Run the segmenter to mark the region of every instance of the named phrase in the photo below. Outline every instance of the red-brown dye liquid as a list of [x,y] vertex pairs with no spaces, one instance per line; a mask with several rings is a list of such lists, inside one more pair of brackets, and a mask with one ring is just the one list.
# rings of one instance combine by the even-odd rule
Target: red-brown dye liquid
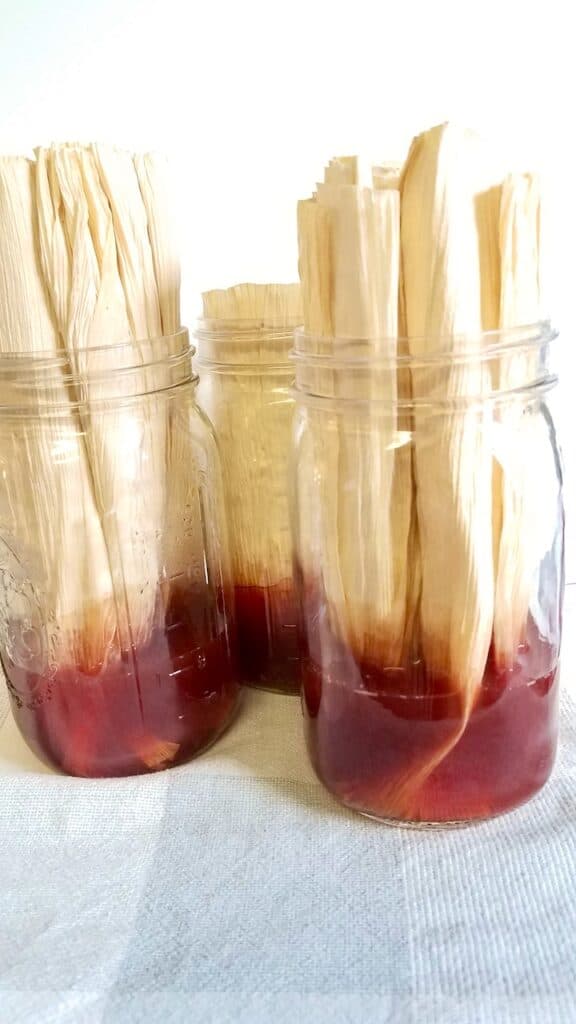
[[271,587],[235,586],[235,608],[237,631],[236,636],[240,679],[248,685],[288,694],[299,692],[300,677],[297,627],[297,607],[292,581],[283,581]]
[[115,653],[98,672],[86,672],[75,666],[63,666],[44,676],[24,670],[3,659],[15,720],[27,743],[44,762],[69,774],[88,777],[126,776],[158,770],[186,761],[209,745],[223,731],[235,708],[238,688],[223,616],[218,610],[210,616],[194,594],[181,593],[173,596],[165,613],[162,627],[154,630],[149,641],[139,649]]
[[558,725],[557,651],[531,625],[512,670],[498,670],[491,651],[479,692],[463,732],[462,699],[446,679],[431,677],[420,660],[403,669],[384,668],[360,660],[330,632],[326,606],[318,602],[308,613],[303,658],[303,700],[309,752],[320,781],[345,805],[378,818],[412,822],[462,822],[489,817],[514,808],[534,795],[547,781],[555,759]]

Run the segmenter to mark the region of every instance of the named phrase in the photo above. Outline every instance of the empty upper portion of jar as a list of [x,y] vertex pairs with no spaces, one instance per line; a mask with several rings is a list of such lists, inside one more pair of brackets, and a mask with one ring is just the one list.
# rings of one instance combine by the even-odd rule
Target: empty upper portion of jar
[[554,386],[557,380],[550,368],[550,347],[557,334],[547,320],[531,325],[467,336],[434,339],[433,344],[425,344],[422,339],[395,338],[389,339],[354,339],[315,336],[300,328],[295,331],[295,343],[292,355],[295,365],[296,390],[312,398],[342,399],[363,402],[392,402],[400,406],[468,404],[475,401],[506,399],[515,395],[537,394]]
[[217,319],[202,319],[198,321],[195,337],[198,343],[199,365],[208,368],[213,372],[228,373],[234,368],[234,372],[250,372],[256,368],[260,372],[295,372],[289,357],[293,346],[294,330],[302,320],[296,320],[292,323],[255,319],[231,320]]
[[71,353],[63,350],[54,354],[42,352],[13,355],[0,353],[0,413],[45,413],[87,404],[115,402],[168,391],[184,384],[197,381],[192,368],[192,356],[195,350],[190,346],[188,331],[183,328],[174,334],[156,338],[88,348]]

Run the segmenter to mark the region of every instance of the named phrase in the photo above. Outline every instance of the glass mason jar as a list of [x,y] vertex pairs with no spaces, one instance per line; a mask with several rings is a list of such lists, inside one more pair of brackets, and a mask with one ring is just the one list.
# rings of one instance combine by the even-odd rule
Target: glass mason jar
[[243,683],[282,693],[296,693],[299,688],[299,665],[297,641],[297,612],[293,580],[288,487],[292,421],[294,405],[293,393],[294,369],[289,357],[293,342],[293,327],[250,321],[201,320],[197,332],[200,374],[199,402],[213,423],[222,459],[228,515],[235,600],[239,670]]
[[71,366],[67,356],[0,356],[0,655],[15,719],[26,742],[42,760],[68,774],[93,777],[129,775],[159,770],[187,760],[211,744],[231,719],[239,693],[230,649],[231,617],[230,571],[219,462],[212,428],[195,403],[196,378],[193,374],[188,333],[183,329],[174,336],[77,352]]
[[511,809],[528,799],[547,781],[555,758],[558,724],[558,672],[563,584],[563,513],[560,463],[548,397],[555,380],[549,369],[550,325],[544,325],[484,335],[471,346],[463,339],[456,355],[384,358],[385,343],[320,339],[296,331],[296,380],[294,525],[296,570],[302,608],[303,706],[310,757],[321,781],[340,802],[367,815],[395,823],[454,824],[485,818]]

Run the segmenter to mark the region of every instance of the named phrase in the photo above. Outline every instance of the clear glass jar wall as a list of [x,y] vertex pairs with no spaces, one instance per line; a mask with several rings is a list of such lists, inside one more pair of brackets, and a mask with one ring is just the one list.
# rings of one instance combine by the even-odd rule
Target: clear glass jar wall
[[[371,816],[396,822],[447,824],[485,818],[509,810],[529,798],[546,782],[554,762],[558,722],[558,663],[563,585],[563,512],[559,458],[548,398],[555,381],[547,368],[552,331],[547,324],[482,337],[481,356],[464,338],[458,356],[385,360],[385,343],[322,340],[297,331],[294,524],[296,572],[302,608],[303,701],[309,752],[320,781],[344,804]],[[513,383],[505,392],[498,388],[499,379]]]
[[154,771],[185,761],[210,744],[231,720],[238,694],[230,643],[232,629],[230,572],[220,470],[215,440],[209,423],[196,405],[188,333],[184,330],[171,337],[77,353],[74,368],[63,358],[0,357],[0,654],[16,722],[29,746],[46,762],[70,775],[112,776]]
[[251,321],[202,320],[197,329],[200,375],[199,400],[214,426],[222,458],[230,532],[240,674],[244,683],[284,693],[295,693],[299,687],[299,666],[297,640],[297,609],[293,582],[288,491],[288,465],[291,443],[294,368],[288,357],[293,343],[293,328]]

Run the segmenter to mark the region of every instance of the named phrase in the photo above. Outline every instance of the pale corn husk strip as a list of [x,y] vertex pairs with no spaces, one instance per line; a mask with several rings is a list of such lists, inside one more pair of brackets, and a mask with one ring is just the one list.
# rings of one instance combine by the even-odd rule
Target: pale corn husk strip
[[[300,271],[305,301],[305,325],[308,331],[336,336],[340,346],[362,344],[364,355],[389,356],[392,364],[367,378],[365,373],[322,371],[321,392],[385,401],[379,412],[351,411],[340,421],[309,411],[308,447],[316,465],[301,469],[301,533],[305,534],[309,517],[306,491],[316,479],[324,481],[324,491],[316,503],[326,520],[319,531],[325,546],[321,557],[310,568],[312,577],[322,575],[333,619],[357,654],[395,665],[400,661],[404,643],[406,608],[407,550],[410,521],[411,488],[409,459],[396,453],[396,412],[397,383],[394,363],[398,325],[399,279],[399,193],[393,190],[378,192],[356,186],[358,168],[353,157],[330,162],[324,184],[318,186],[316,200],[299,204]],[[302,547],[314,554],[314,538]],[[338,359],[338,347],[331,353]]]
[[[361,339],[380,338],[389,318],[386,302],[388,296],[381,293],[382,279],[387,283],[381,269],[382,261],[386,261],[386,254],[382,247],[381,231],[387,220],[378,213],[381,207],[370,189],[344,185],[319,185],[316,202],[331,212],[333,226],[332,235],[332,307],[335,336],[344,339]],[[394,300],[394,321],[397,328],[397,296]],[[398,273],[396,269],[395,279],[397,288]],[[384,192],[379,199],[386,199]]]
[[[180,278],[177,250],[168,194],[165,165],[161,158],[151,154],[135,156],[108,146],[94,145],[85,157],[88,166],[93,166],[114,227],[118,257],[119,279],[122,289],[133,341],[173,334],[180,328],[179,300]],[[134,532],[139,548],[150,555],[150,571],[145,579],[151,583],[149,612],[153,612],[152,599],[157,579],[165,581],[167,595],[170,581],[200,578],[199,560],[202,547],[199,536],[202,518],[198,495],[198,476],[187,422],[181,422],[182,409],[178,401],[165,401],[153,392],[158,385],[157,370],[142,371],[142,383],[151,394],[150,399],[140,399],[140,407],[130,424],[140,427],[141,435],[133,428],[131,434],[138,445],[139,457],[134,473],[141,480],[139,517]],[[175,521],[174,509],[182,509],[183,526],[181,531],[162,529],[164,521]]]
[[[409,521],[409,530],[406,551],[406,606],[402,663],[409,666],[421,658],[419,617],[422,583],[422,571],[418,530],[414,464],[415,458],[413,439],[414,422],[411,408],[412,392],[412,381],[409,366],[399,363],[397,377],[398,397],[405,404],[398,410],[397,427],[399,437],[404,442],[397,448],[395,472],[395,502],[405,506],[405,516]],[[400,269],[398,315],[398,328],[399,334],[398,357],[406,357],[408,352],[405,300],[400,238]],[[374,187],[379,189],[400,188],[401,179],[396,165],[387,165],[374,170],[382,172]],[[398,523],[403,521],[399,513]]]
[[180,329],[180,264],[169,195],[167,168],[165,161],[155,154],[135,155],[134,163],[147,216],[148,230],[158,291],[161,319],[162,335],[171,335]]
[[[306,413],[306,429],[301,431],[297,448],[298,473],[296,538],[304,581],[317,581],[328,598],[334,628],[344,638],[348,636],[346,598],[339,557],[338,506],[338,470],[340,455],[339,423],[335,415],[311,406]],[[297,209],[299,261],[298,265],[302,291],[304,328],[316,338],[331,338],[333,334],[331,291],[333,274],[332,259],[332,220],[330,211],[318,205],[315,199],[299,201]],[[312,392],[320,394],[336,394],[336,376],[331,370],[317,369],[310,382]]]
[[[306,411],[306,429],[301,431],[297,450],[298,470],[297,543],[304,581],[316,581],[327,596],[334,629],[345,639],[348,635],[346,596],[340,562],[338,522],[338,472],[341,444],[338,418],[332,413],[312,407]],[[333,254],[332,235],[333,227],[331,211],[319,205],[315,199],[299,201],[297,210],[298,220],[299,274],[302,288],[304,328],[316,338],[331,338],[333,334],[332,306]],[[337,375],[330,370],[316,369],[309,389],[316,394],[336,394]]]
[[[478,194],[475,201],[476,217],[476,225],[479,237],[479,246],[482,262],[480,285],[481,293],[481,309],[482,325],[485,330],[494,330],[499,327],[500,261],[499,229],[501,185],[497,185]],[[498,459],[494,457],[492,465],[492,510],[493,560],[495,576],[497,572],[498,551],[502,517],[501,471]],[[498,391],[500,374],[497,360],[491,360],[489,367],[491,380],[494,391]],[[496,426],[493,421],[492,428],[493,439]]]
[[[389,189],[400,191],[401,172],[402,168],[400,164],[392,163],[385,163],[372,166],[372,186],[375,191],[389,190]],[[399,295],[398,324],[399,333],[404,342],[406,329],[406,321],[404,305],[404,289],[402,280],[400,280]],[[410,397],[411,393],[410,372],[400,370],[398,376],[399,394],[404,398]],[[409,428],[410,424],[408,419],[404,425]],[[402,269],[400,265],[400,278],[402,275]],[[407,354],[407,351],[402,353],[397,354]]]
[[148,232],[148,221],[132,156],[128,153],[114,148],[95,145],[93,149],[101,184],[110,207],[116,240],[119,271],[124,291],[131,332],[134,339],[159,337],[162,333],[162,324],[157,280],[154,271],[154,260]]
[[[412,414],[408,406],[400,410],[397,419],[397,426],[401,438],[406,438],[406,442],[397,449],[395,474],[398,479],[396,487],[396,501],[406,501],[404,494],[404,483],[410,493],[408,500],[410,507],[410,534],[408,543],[405,648],[406,657],[419,655],[418,617],[421,587],[421,570],[416,512],[413,461],[413,449],[410,439],[413,428]],[[372,166],[372,181],[374,190],[400,190],[402,165],[394,161]],[[406,337],[407,332],[402,263],[400,258],[400,273],[398,310],[399,356],[406,356],[409,352]],[[412,395],[411,375],[408,367],[399,365],[397,377],[398,395],[403,402],[410,402]]]
[[333,157],[325,168],[323,181],[319,188],[323,185],[346,185],[362,187],[371,187],[375,190],[382,188],[398,188],[401,169],[401,164],[396,162],[385,162],[371,166],[356,155]]
[[[54,373],[52,389],[46,397],[59,411],[38,421],[32,418],[13,420],[4,416],[0,419],[0,464],[6,477],[1,492],[10,507],[0,508],[0,520],[3,524],[3,544],[14,562],[8,571],[16,586],[10,586],[8,577],[2,581],[9,599],[0,616],[3,629],[15,618],[47,643],[29,670],[43,673],[48,666],[69,661],[90,672],[101,666],[103,653],[114,632],[115,618],[105,541],[93,497],[88,464],[76,416],[67,411],[68,397],[63,378]],[[38,255],[43,239],[39,237],[35,214],[36,164],[22,158],[0,158],[0,350],[5,353],[58,355],[59,347],[58,331],[50,310],[50,299],[44,287]],[[65,306],[68,289],[68,256],[62,232],[51,233],[51,260],[61,268],[53,304],[61,311]],[[2,648],[10,653],[9,637],[3,637]]]
[[374,190],[389,189],[399,189],[400,185],[401,165],[394,163],[385,163],[372,166],[372,186]]
[[[286,350],[275,353],[272,330],[283,328],[289,331],[300,322],[302,314],[300,288],[294,284],[242,284],[228,289],[210,291],[203,294],[203,311],[206,319],[213,322],[212,337],[199,343],[201,360],[219,363],[236,363],[254,367],[247,373],[231,364],[225,373],[211,372],[208,366],[201,374],[200,401],[212,422],[220,447],[228,512],[234,583],[238,586],[270,587],[292,579],[291,544],[288,499],[288,461],[290,449],[293,402],[287,391],[292,385],[290,366],[267,373],[265,363],[286,363]],[[224,335],[218,336],[217,321],[223,321]]]
[[[402,165],[394,163],[376,164],[372,169],[372,186],[376,192],[391,188],[400,190],[400,185],[402,170]],[[404,303],[404,283],[402,279],[402,260],[400,260],[400,283],[398,313],[398,321],[401,349],[399,349],[398,355],[408,355],[408,347],[406,343],[406,311]],[[412,385],[409,371],[402,367],[398,373],[398,385],[399,395],[403,398],[410,398],[412,394]],[[411,429],[412,423],[410,414],[406,412],[399,416],[399,426],[407,430]]]
[[[164,250],[154,247],[153,238],[159,239],[162,229],[157,223],[153,229],[148,217],[132,155],[116,148],[94,145],[91,149],[101,188],[111,214],[111,229],[114,233],[118,270],[132,340],[158,338],[163,334],[159,287],[167,288],[166,301],[173,306],[175,293],[179,290],[179,279],[173,279],[173,251],[168,257],[171,266],[163,271],[161,267],[164,257]],[[166,453],[168,437],[167,408],[152,394],[146,405],[146,444],[143,449],[148,476],[157,483],[149,492],[150,507],[161,522],[160,506],[165,503]],[[153,368],[142,373],[143,390],[151,393],[158,387],[157,370]],[[156,212],[160,218],[163,205],[159,199]],[[163,237],[168,237],[170,231],[166,228]]]
[[[179,402],[173,397],[167,406],[168,421],[167,427],[165,483],[165,521],[174,521],[174,509],[181,509],[183,529],[165,531],[160,539],[161,573],[166,580],[181,580],[186,577],[193,581],[205,582],[206,567],[201,561],[204,544],[213,545],[224,542],[215,536],[206,524],[211,518],[210,510],[203,508],[197,462],[190,448],[188,396]],[[134,162],[148,223],[148,230],[157,285],[162,332],[166,337],[180,330],[180,265],[174,216],[169,194],[168,168],[166,162],[156,154],[135,155]],[[219,556],[212,560],[215,564],[221,561]],[[213,580],[214,586],[218,586],[221,581]]]
[[330,212],[317,204],[314,199],[300,200],[297,206],[299,258],[299,274],[301,281],[304,324],[307,331],[318,337],[331,337],[333,332],[331,301],[332,273],[332,229]]
[[359,161],[357,155],[332,158],[326,167],[324,173],[324,185],[358,185],[359,171]]
[[[395,371],[374,373],[369,384],[352,371],[338,378],[348,396],[364,400],[379,399],[390,403],[388,408],[375,416],[373,406],[350,413],[340,423],[338,540],[340,565],[346,599],[348,638],[360,656],[383,657],[395,665],[401,653],[404,629],[406,565],[395,571],[396,555],[403,551],[394,546],[393,532],[396,510],[407,527],[404,506],[393,503],[395,420],[393,411],[397,396]],[[398,331],[399,224],[399,197],[397,192],[374,193],[370,190],[345,185],[318,189],[318,203],[326,203],[333,216],[333,319],[335,336],[340,339],[396,339]],[[379,355],[380,344],[367,347],[370,354]]]
[[[161,528],[164,509],[165,412],[144,398],[138,406],[115,403],[113,408],[99,403],[83,413],[87,447],[97,509],[101,516],[114,583],[119,640],[131,646],[147,642],[154,624],[159,563],[157,533]],[[45,209],[48,200],[45,187],[38,192],[39,220],[45,224],[57,217],[63,226],[70,254],[70,290],[66,319],[58,325],[73,365],[80,376],[88,366],[84,354],[95,349],[100,350],[90,358],[89,370],[114,371],[118,355],[108,346],[131,339],[131,326],[143,318],[139,307],[149,301],[134,288],[125,288],[119,274],[114,227],[107,196],[102,189],[92,153],[72,146],[57,146],[45,154],[38,152],[39,172],[48,163],[51,206]],[[44,272],[52,293],[58,292],[57,267],[45,260]],[[106,385],[93,385],[82,395],[96,402],[106,394]],[[143,378],[142,391],[147,391]]]
[[366,551],[369,574],[364,601],[366,613],[365,652],[369,658],[395,666],[403,663],[413,640],[408,627],[413,610],[411,606],[418,596],[416,552],[409,558],[412,534],[412,465],[408,416],[398,411],[397,402],[409,381],[396,372],[395,359],[398,353],[400,301],[400,195],[390,182],[386,189],[372,192],[374,235],[372,263],[374,270],[376,295],[380,306],[378,342],[375,347],[375,355],[391,359],[388,366],[373,375],[372,397],[385,404],[377,414],[370,410],[374,422],[371,434],[372,457],[367,468],[366,490],[370,497],[371,522],[367,523],[363,535],[368,546],[370,535],[375,539],[373,560]]
[[[547,424],[536,405],[527,406],[524,398],[508,399],[500,408],[496,450],[501,472],[501,525],[498,534],[498,558],[496,564],[495,618],[494,635],[497,662],[503,667],[511,667],[516,659],[519,646],[524,640],[531,601],[537,603],[539,566],[552,544],[557,516],[557,472]],[[501,282],[500,324],[503,329],[536,323],[542,315],[541,294],[540,222],[541,190],[539,177],[529,174],[510,175],[503,183],[500,216]],[[507,390],[523,387],[536,378],[539,353],[532,350],[528,353],[521,351],[504,355],[500,362],[500,389]],[[534,610],[534,619],[540,626],[537,606]]]
[[[413,397],[463,400],[481,397],[489,386],[481,359],[480,333],[495,326],[498,296],[490,290],[491,224],[477,225],[483,214],[483,202],[477,199],[494,186],[494,172],[480,139],[451,125],[443,125],[414,139],[402,177],[402,254],[407,325],[411,355],[415,358],[446,350],[446,361],[440,369],[415,369],[412,374]],[[494,610],[494,585],[492,535],[492,462],[490,444],[491,413],[479,404],[453,412],[444,409],[440,416],[415,416],[415,465],[422,572],[421,626],[424,655],[428,671],[448,678],[462,693],[464,728],[484,672],[492,633]],[[462,336],[472,358],[462,367],[449,361],[459,350]]]

